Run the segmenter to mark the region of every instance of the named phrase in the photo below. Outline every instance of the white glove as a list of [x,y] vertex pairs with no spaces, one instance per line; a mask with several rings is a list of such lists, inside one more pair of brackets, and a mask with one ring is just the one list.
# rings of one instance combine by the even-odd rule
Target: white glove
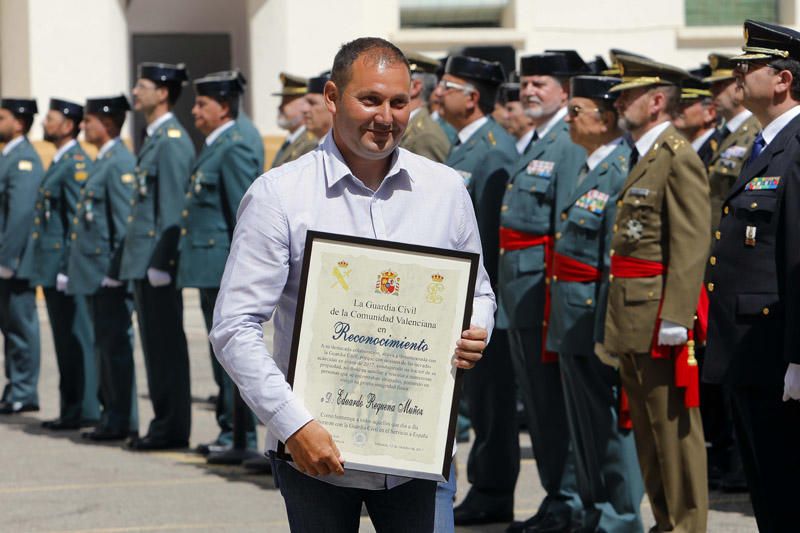
[[172,279],[170,274],[165,271],[153,268],[147,268],[147,276],[151,286],[156,287],[160,287],[165,286],[170,284]]
[[783,401],[787,401],[791,399],[796,400],[800,400],[800,364],[790,363],[787,369],[784,380],[784,388]]
[[12,278],[14,274],[13,270],[1,265],[0,266],[0,279],[8,279]]
[[603,344],[599,343],[594,343],[594,351],[599,360],[604,364],[612,367],[616,369],[620,367],[619,358],[615,355],[610,353],[605,349]]
[[688,333],[686,328],[677,324],[671,322],[667,320],[662,320],[661,326],[659,331],[658,340],[659,345],[673,346],[685,344],[688,339]]
[[122,286],[125,284],[122,282],[105,276],[101,282],[101,287],[108,288],[117,288]]
[[56,279],[56,287],[57,291],[61,292],[65,292],[67,288],[68,282],[68,276],[58,272]]

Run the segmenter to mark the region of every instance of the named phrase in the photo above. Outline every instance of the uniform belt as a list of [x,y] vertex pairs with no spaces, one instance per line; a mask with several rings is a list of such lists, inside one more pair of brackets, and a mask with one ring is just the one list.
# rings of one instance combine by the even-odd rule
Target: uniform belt
[[554,251],[553,270],[553,281],[578,282],[596,282],[600,280],[600,271],[592,265],[578,261],[572,258]]
[[[688,332],[688,339],[686,344],[679,346],[664,346],[658,344],[658,334],[661,324],[660,316],[663,299],[659,302],[658,315],[651,344],[651,356],[656,359],[671,358],[675,360],[675,386],[685,389],[684,398],[684,404],[686,408],[699,407],[699,374],[695,352],[695,337],[704,339],[707,326],[708,304],[707,296],[702,288],[697,307],[697,318],[695,328],[697,334],[691,328]],[[646,278],[666,274],[666,266],[659,262],[618,255],[612,255],[611,260],[611,276],[622,278]],[[623,406],[627,403],[627,398],[623,398],[621,402]],[[621,412],[620,421],[624,418]]]
[[549,286],[553,265],[553,241],[551,235],[539,235],[527,233],[500,226],[500,244],[501,252],[517,250],[529,248],[536,246],[544,246],[545,280],[546,284],[545,289],[544,314],[544,319],[542,325],[542,351],[541,360],[545,363],[557,362],[557,353],[547,351],[546,346],[547,333],[551,302],[551,298]]

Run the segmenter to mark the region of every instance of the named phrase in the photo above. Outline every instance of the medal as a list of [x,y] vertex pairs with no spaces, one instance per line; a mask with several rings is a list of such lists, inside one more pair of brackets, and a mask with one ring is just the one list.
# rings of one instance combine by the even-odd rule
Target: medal
[[202,186],[198,181],[195,185],[194,190],[196,194],[199,194],[202,190]]
[[745,245],[747,246],[754,247],[756,244],[756,232],[757,228],[754,226],[747,226],[745,233]]
[[45,209],[44,216],[46,221],[49,221],[51,216],[51,210],[50,206],[51,206],[49,198],[44,200]]
[[90,223],[93,221],[92,201],[87,201],[86,203],[85,220]]

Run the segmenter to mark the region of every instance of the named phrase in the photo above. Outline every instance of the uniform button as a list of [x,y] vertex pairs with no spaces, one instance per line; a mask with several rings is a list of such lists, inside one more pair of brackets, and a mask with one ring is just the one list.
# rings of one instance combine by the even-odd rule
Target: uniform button
[[614,224],[612,228],[613,233],[616,233],[618,230],[618,225],[616,224]]
[[611,249],[609,253],[610,256],[614,256],[615,252],[615,250]]
[[769,314],[769,308],[765,307],[762,310],[762,314],[766,316],[767,315]]
[[100,248],[96,248],[95,251],[96,254],[98,254],[102,251],[101,250]]
[[503,212],[507,211],[510,208],[506,205],[502,205],[501,210]]
[[542,324],[545,328],[548,325],[546,320],[542,322]]
[[149,232],[148,230],[148,236],[152,237],[155,236],[155,232],[154,230],[150,230]]
[[536,192],[536,186],[532,186],[530,189],[530,192]]
[[191,198],[191,193],[186,193],[186,198]]
[[130,204],[131,206],[135,206],[136,204],[135,200],[130,200]]
[[568,217],[567,213],[561,213],[561,220],[566,220]]
[[718,229],[715,233],[715,238],[716,240],[720,240],[721,236],[721,233]]
[[187,234],[187,230],[186,228],[182,228],[181,231],[181,235],[185,235]]
[[61,245],[62,244],[58,242],[54,244],[54,248],[56,249],[60,249]]
[[76,209],[81,209],[82,207],[82,205],[79,201],[76,205]]
[[557,282],[558,280],[557,276],[553,275],[552,277],[552,281]]
[[648,293],[648,297],[652,298],[654,295],[654,291],[649,291]]
[[42,208],[42,204],[39,202],[36,203],[36,208],[37,210]]
[[725,206],[723,209],[723,212],[726,216],[729,212],[729,206]]
[[634,204],[637,205],[641,204],[640,203],[640,201],[641,200],[638,199],[634,200]]
[[184,218],[188,217],[188,210],[184,209],[182,212],[182,217]]
[[88,193],[89,197],[93,197],[94,195],[94,191],[89,191]]
[[752,202],[750,205],[750,207],[754,209],[758,206],[757,202]]
[[77,235],[74,231],[70,236],[71,240],[75,240],[77,239]]
[[590,298],[585,301],[586,305],[592,305],[593,301],[591,298]]
[[623,206],[623,202],[622,200],[618,200],[617,203],[617,207],[621,207]]
[[133,216],[128,216],[127,218],[127,222],[129,222],[129,223],[133,221]]
[[716,264],[717,261],[715,256],[711,256],[709,259],[709,262],[712,266]]
[[580,219],[579,221],[579,225],[583,225],[585,224],[585,220],[584,219]]
[[209,239],[208,243],[209,245],[213,245],[215,244],[215,240],[213,239]]
[[40,218],[39,217],[35,217],[34,222],[35,225],[39,225],[41,222]]
[[505,249],[504,248],[500,248],[499,250],[499,254],[502,255],[505,253]]
[[611,275],[610,273],[609,278],[609,282],[613,282],[614,278],[614,275]]
[[556,232],[555,237],[556,239],[560,239],[562,235],[561,232]]
[[39,235],[39,233],[37,232],[33,232],[32,237],[34,239],[38,239]]
[[73,224],[78,224],[79,220],[78,217],[74,217],[73,220]]
[[715,286],[713,282],[709,282],[707,285],[707,288],[708,292],[713,292]]
[[507,186],[507,190],[512,190],[513,188],[513,184],[511,183],[510,182]]

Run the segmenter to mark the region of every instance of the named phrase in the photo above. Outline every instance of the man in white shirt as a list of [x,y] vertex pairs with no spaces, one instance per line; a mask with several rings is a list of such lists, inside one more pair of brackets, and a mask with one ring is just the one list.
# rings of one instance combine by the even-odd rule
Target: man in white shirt
[[[318,149],[259,178],[244,196],[238,214],[238,220],[216,307],[210,340],[220,361],[268,431],[267,450],[274,451],[278,440],[283,441],[295,464],[274,459],[274,472],[285,501],[292,531],[357,531],[362,503],[366,504],[377,530],[401,527],[409,531],[432,531],[436,482],[349,470],[328,431],[314,419],[286,382],[305,240],[308,229],[480,253],[480,241],[470,199],[458,174],[446,167],[397,148],[408,120],[410,75],[407,61],[397,47],[381,39],[363,38],[344,45],[335,58],[330,81],[323,86],[325,103],[333,117],[333,130]],[[473,305],[472,327],[464,332],[455,350],[454,364],[459,368],[472,368],[479,359],[493,325],[494,299],[486,272],[480,267]],[[274,353],[270,354],[262,342],[262,322],[275,318]]]

